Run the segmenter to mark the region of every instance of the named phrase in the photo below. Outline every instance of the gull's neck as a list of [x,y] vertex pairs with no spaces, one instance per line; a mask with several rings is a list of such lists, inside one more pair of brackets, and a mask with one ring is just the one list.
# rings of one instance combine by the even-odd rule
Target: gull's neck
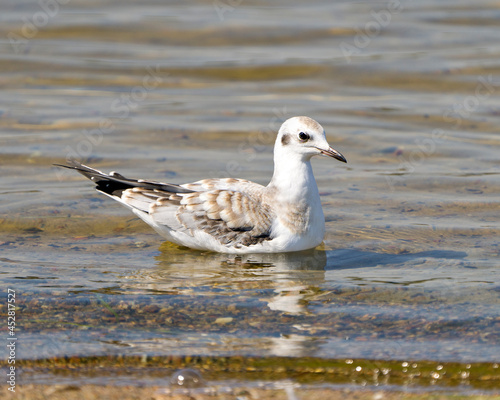
[[277,147],[274,153],[274,174],[267,188],[275,192],[276,200],[285,203],[289,203],[297,205],[305,203],[309,205],[315,201],[319,201],[319,194],[316,182],[314,177],[310,159],[305,159],[302,155],[291,152],[286,152],[283,148]]
[[264,194],[276,214],[277,218],[273,226],[274,234],[286,239],[287,243],[291,246],[295,243],[296,249],[299,250],[316,246],[323,240],[325,228],[325,222],[318,190],[309,157],[299,154],[281,146],[277,142],[274,153],[274,174]]

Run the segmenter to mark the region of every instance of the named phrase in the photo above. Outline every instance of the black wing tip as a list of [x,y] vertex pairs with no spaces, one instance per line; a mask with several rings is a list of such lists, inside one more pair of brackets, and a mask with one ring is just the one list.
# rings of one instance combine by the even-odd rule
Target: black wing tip
[[[114,172],[107,174],[103,172],[87,166],[75,160],[67,160],[67,164],[52,164],[55,166],[74,170],[78,172],[95,183],[97,186],[97,190],[107,193],[111,190],[122,190],[135,187],[141,187],[154,190],[155,189],[171,193],[194,193],[194,190],[188,189],[176,184],[172,184],[143,180],[130,179],[118,173]],[[113,185],[109,183],[113,181]]]
[[64,168],[69,169],[76,169],[76,167],[74,166],[63,164],[53,163],[52,166]]
[[75,160],[68,159],[70,160],[66,160],[66,164],[53,163],[52,165],[57,167],[68,168],[66,169],[85,170],[90,170],[95,171],[94,169],[87,166]]

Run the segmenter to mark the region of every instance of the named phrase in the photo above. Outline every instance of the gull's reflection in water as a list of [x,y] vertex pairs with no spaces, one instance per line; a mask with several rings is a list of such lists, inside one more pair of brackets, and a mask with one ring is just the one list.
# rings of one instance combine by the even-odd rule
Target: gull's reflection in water
[[247,267],[251,266],[256,267],[272,267],[279,271],[289,271],[312,270],[317,271],[324,270],[327,260],[326,252],[322,250],[314,249],[306,251],[285,253],[259,254],[225,254],[209,252],[205,252],[190,250],[165,243],[160,248],[160,253],[156,258],[158,262],[158,266],[167,267],[174,265],[185,267],[190,263],[196,268],[203,266],[217,268],[229,265]]
[[156,255],[157,265],[155,269],[143,269],[127,275],[125,287],[129,293],[134,291],[141,292],[148,291],[181,294],[205,293],[214,292],[220,293],[221,289],[230,294],[251,290],[271,290],[274,295],[271,299],[266,298],[270,309],[295,314],[305,311],[302,301],[304,292],[312,285],[317,285],[323,282],[327,259],[326,252],[318,249],[299,252],[275,254],[253,254],[235,255],[193,251],[165,243],[160,248],[160,254]]
[[[307,298],[316,293],[315,288],[324,283],[325,267],[327,263],[326,251],[316,249],[308,251],[277,254],[256,254],[232,255],[207,252],[199,252],[164,243],[160,248],[160,253],[156,255],[156,268],[146,268],[137,270],[122,278],[121,286],[129,293],[152,293],[180,298],[195,305],[201,296],[215,299],[210,306],[212,310],[220,307],[221,313],[227,315],[229,307],[245,308],[249,318],[256,323],[268,324],[270,319],[279,319],[281,315],[292,315],[297,316],[309,314]],[[267,342],[268,352],[275,355],[299,356],[308,354],[309,339],[307,333],[307,326],[299,323],[296,328],[298,333],[275,336],[279,331],[268,333]],[[273,312],[262,313],[262,306]]]

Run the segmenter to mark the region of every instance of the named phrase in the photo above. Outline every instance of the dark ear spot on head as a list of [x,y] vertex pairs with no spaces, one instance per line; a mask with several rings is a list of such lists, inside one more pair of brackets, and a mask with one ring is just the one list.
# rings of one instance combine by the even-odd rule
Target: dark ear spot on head
[[290,141],[290,135],[288,134],[284,134],[281,139],[282,146],[283,145],[287,145]]

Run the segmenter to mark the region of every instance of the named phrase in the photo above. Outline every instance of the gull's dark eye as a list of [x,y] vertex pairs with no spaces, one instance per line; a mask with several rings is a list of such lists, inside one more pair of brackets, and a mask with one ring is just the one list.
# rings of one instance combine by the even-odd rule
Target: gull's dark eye
[[300,140],[300,141],[304,142],[310,139],[310,138],[309,134],[308,134],[304,132],[300,132],[298,135],[298,136]]

